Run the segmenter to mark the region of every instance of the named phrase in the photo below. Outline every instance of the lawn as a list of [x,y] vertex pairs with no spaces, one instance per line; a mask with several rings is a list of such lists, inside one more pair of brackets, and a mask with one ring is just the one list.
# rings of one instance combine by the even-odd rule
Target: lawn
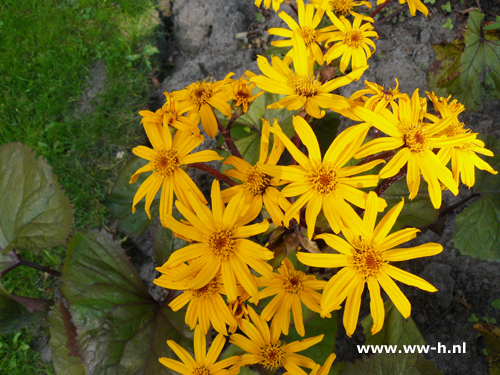
[[[101,203],[132,147],[140,141],[141,135],[139,110],[145,107],[150,88],[148,81],[155,73],[150,64],[150,57],[154,55],[153,34],[162,32],[151,0],[117,0],[113,2],[98,0],[43,0],[5,0],[0,7],[0,143],[22,142],[44,157],[54,169],[75,210],[74,231],[106,226],[107,210]],[[0,340],[0,372],[7,371],[11,374],[53,373],[49,366],[42,365],[38,353],[32,350],[33,333],[26,329],[21,332],[3,336]],[[55,278],[26,267],[18,267],[1,280],[9,293],[49,299],[57,285]],[[60,271],[64,259],[65,247],[42,251],[37,257],[30,252],[23,252],[21,257]],[[36,335],[48,335],[47,327],[37,330]]]

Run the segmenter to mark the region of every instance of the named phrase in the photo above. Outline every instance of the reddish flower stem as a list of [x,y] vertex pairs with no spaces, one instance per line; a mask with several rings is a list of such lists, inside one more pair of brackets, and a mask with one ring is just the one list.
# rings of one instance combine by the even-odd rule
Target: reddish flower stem
[[226,129],[222,124],[215,114],[214,115],[218,124],[218,128],[220,132],[223,137],[228,148],[232,155],[237,157],[242,158],[242,157],[233,140],[230,133],[230,130]]
[[381,10],[391,2],[391,0],[387,0],[377,8],[370,16],[370,18],[372,18],[376,16]]
[[405,4],[402,8],[395,12],[380,20],[375,23],[374,26],[376,26],[383,23],[384,22],[395,16],[399,14],[408,8],[408,4]]
[[235,186],[238,185],[235,181],[231,180],[228,176],[225,175],[213,168],[203,163],[193,163],[186,165],[189,167],[198,169],[206,172],[218,179],[226,183],[231,186]]
[[376,187],[373,191],[379,196],[393,184],[398,181],[405,177],[407,173],[406,167],[403,168],[403,169],[398,172],[395,176],[385,179],[381,184]]
[[357,166],[359,166],[365,164],[374,160],[379,160],[379,159],[387,161],[391,159],[395,154],[395,151],[393,150],[388,150],[390,151],[386,151],[378,155],[372,155],[368,156],[357,164]]
[[291,3],[289,4],[291,8],[298,17],[298,11],[296,7]]

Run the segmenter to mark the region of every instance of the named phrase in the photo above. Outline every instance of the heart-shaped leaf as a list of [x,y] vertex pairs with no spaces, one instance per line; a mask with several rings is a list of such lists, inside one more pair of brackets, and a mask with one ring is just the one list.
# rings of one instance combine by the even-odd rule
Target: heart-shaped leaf
[[192,333],[184,322],[184,311],[174,313],[166,304],[159,304],[148,293],[136,270],[129,260],[124,251],[110,235],[104,232],[77,233],[69,240],[67,257],[62,277],[64,283],[62,290],[69,304],[74,323],[78,331],[78,344],[87,373],[96,375],[107,374],[133,375],[138,374],[170,374],[169,370],[158,362],[160,357],[174,358],[174,354],[166,344],[166,340],[173,340],[185,347],[192,347]]
[[28,249],[37,254],[40,250],[49,248],[64,243],[74,221],[73,216],[74,210],[67,197],[59,184],[51,166],[41,157],[37,158],[34,151],[20,143],[9,143],[0,146],[0,250],[4,255],[13,249],[23,250]]

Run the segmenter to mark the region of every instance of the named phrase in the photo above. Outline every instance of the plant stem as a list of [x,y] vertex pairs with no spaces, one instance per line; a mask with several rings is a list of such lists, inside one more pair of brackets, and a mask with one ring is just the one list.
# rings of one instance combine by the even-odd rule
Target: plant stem
[[446,209],[439,213],[439,217],[438,218],[445,216],[453,211],[471,199],[475,197],[477,197],[481,195],[478,193],[471,193],[470,195],[464,198],[458,202],[446,208]]
[[298,16],[298,11],[296,7],[291,3],[289,5],[296,15]]
[[381,184],[376,187],[373,191],[379,196],[393,184],[401,179],[406,176],[407,172],[406,168],[405,168],[401,170],[394,176],[386,179],[385,179]]
[[373,25],[374,27],[380,24],[381,24],[387,20],[399,14],[408,8],[408,4],[406,3],[402,8],[395,12],[378,21]]
[[391,2],[391,0],[387,0],[377,8],[370,16],[370,18],[374,18],[381,10]]
[[394,150],[388,150],[390,151],[386,151],[378,155],[377,156],[373,155],[368,156],[357,164],[357,166],[359,166],[375,160],[381,159],[382,160],[386,160],[386,161],[392,158],[395,154]]
[[61,272],[52,269],[44,266],[39,265],[39,264],[28,261],[22,258],[18,257],[19,261],[19,264],[34,268],[56,276],[61,277]]
[[237,157],[242,158],[242,157],[233,140],[230,133],[230,130],[226,129],[214,113],[218,126],[218,128],[223,137],[228,148],[232,155]]
[[226,183],[231,186],[235,186],[238,185],[235,181],[231,180],[228,176],[225,175],[213,168],[203,163],[191,163],[193,164],[188,164],[188,167],[195,168],[206,172],[218,179]]

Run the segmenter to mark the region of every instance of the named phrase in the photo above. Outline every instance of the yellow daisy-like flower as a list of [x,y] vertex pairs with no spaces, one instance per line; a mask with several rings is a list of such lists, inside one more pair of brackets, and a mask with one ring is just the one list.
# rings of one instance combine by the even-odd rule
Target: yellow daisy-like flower
[[297,341],[287,344],[283,343],[279,339],[281,332],[277,327],[272,325],[270,330],[265,320],[261,317],[249,306],[249,314],[253,324],[247,320],[243,320],[242,325],[242,330],[248,338],[240,334],[233,334],[230,338],[230,342],[236,345],[248,353],[242,356],[241,366],[256,364],[261,364],[267,369],[276,369],[285,368],[289,374],[300,375],[308,375],[301,367],[313,369],[316,367],[316,363],[312,360],[304,356],[296,353],[305,350],[321,341],[324,335],[308,338],[302,341]]
[[237,355],[218,362],[216,362],[225,344],[225,339],[223,335],[219,334],[212,343],[208,352],[206,350],[206,337],[199,326],[195,328],[194,343],[194,349],[195,359],[183,348],[172,340],[167,341],[168,345],[182,361],[181,362],[168,358],[160,358],[159,361],[168,368],[177,372],[183,375],[235,375],[240,372],[239,364],[240,359]]
[[337,356],[333,353],[329,355],[323,366],[317,365],[315,369],[313,369],[309,375],[328,375],[330,372],[331,367],[336,357]]
[[[178,274],[185,271],[189,266],[184,263],[170,269],[164,266],[155,269],[163,274],[152,282],[166,289],[179,290],[185,291],[168,304],[176,312],[189,303],[185,317],[185,321],[193,330],[198,323],[205,335],[212,324],[217,332],[227,335],[226,324],[230,326],[236,326],[236,322],[220,294],[226,294],[222,281],[222,276],[219,274],[206,285],[198,289],[190,288],[189,283],[192,277],[183,279],[176,282],[171,282]],[[239,294],[242,294],[240,289]]]
[[230,78],[234,73],[229,73],[224,80],[215,82],[207,81],[193,83],[182,90],[176,92],[176,98],[180,101],[182,106],[188,110],[188,117],[199,112],[202,125],[205,131],[210,137],[214,138],[217,133],[218,127],[216,118],[211,107],[215,108],[225,115],[231,118],[231,108],[227,102],[231,99],[232,94]]
[[259,292],[259,298],[264,298],[276,295],[261,313],[261,317],[267,321],[274,319],[272,324],[276,324],[283,334],[288,335],[290,324],[290,310],[293,310],[294,324],[297,332],[300,336],[304,336],[305,332],[303,320],[301,301],[311,310],[320,313],[321,311],[319,304],[321,300],[321,294],[315,290],[321,290],[326,286],[326,281],[316,279],[315,275],[307,275],[301,271],[297,271],[289,259],[285,258],[277,273],[273,273],[274,279],[270,281],[262,280],[261,283],[265,288]]
[[328,108],[334,111],[338,111],[350,107],[346,100],[342,96],[331,94],[330,92],[342,86],[344,86],[359,78],[368,66],[358,69],[345,76],[336,78],[323,84],[314,77],[313,67],[308,58],[305,44],[303,40],[295,37],[291,39],[294,45],[293,51],[294,73],[287,64],[277,57],[272,58],[273,65],[272,67],[264,56],[259,56],[257,60],[260,69],[265,76],[255,76],[250,79],[255,82],[258,87],[267,92],[286,95],[286,97],[279,101],[268,106],[267,109],[280,109],[285,107],[289,110],[297,110],[303,107],[310,116],[317,118],[322,118],[326,112],[320,108]]
[[[403,98],[408,98],[407,94],[401,93],[398,90],[399,83],[396,77],[396,87],[393,89],[390,88],[384,89],[384,87],[372,82],[365,81],[366,88],[355,92],[351,95],[350,100],[358,100],[361,98],[364,102],[364,107],[377,113],[386,108],[389,104],[394,111],[394,106],[396,99]],[[365,95],[373,95],[367,98]]]
[[[399,0],[399,3],[402,4],[406,3],[408,4],[411,15],[414,16],[416,15],[416,11],[418,10],[423,13],[427,18],[428,14],[428,10],[424,4],[419,0]],[[385,2],[385,0],[377,0],[377,5],[381,4]]]
[[171,126],[179,130],[184,131],[192,132],[196,134],[200,133],[197,125],[199,121],[199,116],[196,112],[188,116],[183,116],[188,110],[188,108],[180,106],[178,101],[174,95],[164,91],[166,98],[166,103],[154,113],[150,111],[140,111],[139,114],[144,117],[141,121],[142,124],[149,123],[154,123],[165,126]]
[[274,11],[276,12],[279,10],[281,3],[283,3],[285,0],[255,0],[255,4],[259,9],[261,5],[263,1],[264,1],[264,5],[266,9],[269,9],[271,7],[271,3],[272,1],[272,6]]
[[[374,37],[378,39],[378,34],[374,31],[370,22],[373,22],[373,19],[356,14],[352,25],[343,15],[340,19],[333,13],[329,11],[327,13],[332,22],[340,31],[333,32],[331,37],[327,41],[327,45],[332,42],[336,42],[327,52],[324,57],[329,64],[334,59],[342,56],[340,63],[340,69],[343,74],[348,66],[352,57],[352,67],[353,71],[359,68],[367,65],[367,60],[372,54],[376,49],[375,43],[369,37]],[[363,19],[371,21],[361,25]],[[370,49],[370,45],[373,49],[373,52]]]
[[134,154],[150,162],[135,172],[131,177],[130,183],[134,183],[141,173],[152,171],[153,173],[142,183],[134,197],[132,211],[135,212],[135,205],[146,195],[145,211],[151,219],[150,206],[160,187],[162,188],[160,200],[160,216],[172,214],[173,194],[188,207],[192,206],[185,192],[191,190],[194,194],[195,199],[201,202],[206,202],[205,198],[196,185],[181,167],[190,163],[205,162],[223,159],[214,151],[206,150],[190,154],[191,151],[202,143],[204,137],[200,135],[194,135],[189,132],[177,131],[173,139],[169,127],[152,122],[145,122],[144,128],[153,147],[139,146],[132,150]]
[[272,267],[264,261],[273,259],[274,254],[265,248],[245,238],[265,232],[270,225],[267,221],[257,224],[244,226],[247,222],[242,214],[240,196],[233,197],[225,208],[222,200],[219,183],[216,179],[212,186],[212,211],[206,206],[200,202],[189,192],[193,199],[192,205],[194,213],[181,203],[176,201],[176,207],[192,226],[178,222],[170,215],[161,218],[163,225],[184,237],[192,239],[195,243],[174,252],[165,264],[165,268],[174,267],[189,260],[194,260],[187,268],[172,279],[173,283],[194,276],[188,283],[189,288],[198,289],[207,285],[220,271],[229,302],[238,298],[237,281],[253,298],[258,304],[258,291],[256,283],[248,267],[249,266],[265,277],[272,278]]
[[240,79],[232,83],[233,91],[233,95],[232,97],[236,107],[243,106],[243,113],[247,113],[250,104],[258,97],[264,93],[264,91],[259,92],[255,95],[252,95],[252,90],[255,86],[255,83],[250,83],[250,81],[243,75]]
[[393,248],[414,238],[419,230],[414,228],[408,228],[389,234],[405,203],[401,202],[391,209],[376,226],[378,206],[378,199],[375,192],[369,192],[366,208],[363,221],[368,229],[368,233],[363,233],[356,228],[343,231],[346,240],[332,234],[322,234],[315,237],[323,240],[341,254],[323,254],[297,253],[298,260],[304,264],[315,267],[343,267],[338,273],[329,280],[323,292],[321,307],[323,315],[339,308],[340,304],[347,298],[345,306],[344,321],[346,332],[350,337],[354,332],[357,324],[362,294],[366,282],[370,293],[371,300],[370,306],[374,324],[371,330],[373,335],[382,329],[385,315],[383,301],[380,294],[381,285],[396,307],[405,318],[409,318],[411,311],[411,304],[391,278],[406,284],[431,292],[438,291],[429,282],[389,264],[389,262],[397,262],[427,256],[436,255],[442,251],[442,245],[434,243],[430,243],[410,248]]
[[332,11],[337,14],[345,16],[349,13],[354,16],[358,14],[352,11],[354,7],[364,5],[371,9],[372,7],[371,3],[367,1],[342,0],[341,0],[311,0],[315,7],[322,9],[326,11]]
[[235,301],[228,302],[228,307],[232,315],[236,321],[238,325],[231,326],[229,330],[230,334],[236,332],[237,328],[242,328],[242,324],[243,318],[248,319],[248,311],[246,307],[246,300],[251,296],[245,291],[242,296],[238,297]]
[[[493,152],[485,148],[485,143],[478,139],[475,139],[470,142],[458,146],[444,147],[440,149],[437,155],[445,166],[451,159],[451,164],[454,181],[458,184],[460,177],[463,183],[470,188],[475,184],[475,167],[493,174],[498,173],[486,162],[476,155],[477,153],[492,157],[494,156]],[[453,117],[452,121],[440,134],[446,136],[452,136],[463,134],[468,134],[471,130],[465,128],[465,123],[458,121],[458,114],[463,111],[464,107],[454,99],[451,103],[447,103],[450,98],[439,98],[433,93],[426,93],[433,103],[435,108],[440,114],[442,118]],[[435,122],[440,120],[436,117],[427,113],[426,117]]]
[[356,107],[352,109],[353,113],[389,136],[378,138],[363,145],[356,154],[355,158],[362,158],[379,152],[401,148],[396,154],[379,173],[380,178],[390,178],[399,172],[401,168],[407,164],[407,182],[411,200],[418,194],[421,174],[428,183],[430,199],[437,210],[441,205],[442,197],[440,181],[454,194],[458,195],[458,187],[451,173],[432,150],[436,148],[460,146],[475,139],[475,134],[460,134],[449,137],[440,136],[440,132],[445,129],[452,121],[453,117],[444,118],[432,124],[423,121],[426,114],[426,100],[419,98],[417,89],[410,100],[399,98],[397,109],[393,113],[388,110],[382,110],[379,114],[362,107]]
[[[376,186],[379,179],[377,175],[352,176],[372,169],[375,165],[385,162],[379,159],[359,166],[343,167],[354,155],[363,141],[369,129],[369,125],[360,125],[348,128],[339,135],[330,146],[323,158],[322,157],[317,139],[309,124],[302,117],[294,116],[293,125],[302,142],[308,148],[308,156],[304,155],[288,138],[282,131],[271,129],[275,135],[280,138],[294,159],[298,162],[299,166],[279,166],[259,165],[260,169],[270,175],[293,182],[284,188],[282,192],[285,197],[300,196],[285,213],[284,223],[287,227],[290,220],[307,203],[305,215],[309,239],[313,235],[317,216],[322,208],[326,218],[335,233],[339,233],[344,227],[351,227],[364,228],[363,222],[346,200],[361,208],[365,208],[367,193],[357,189],[362,188]],[[380,197],[378,207],[381,212],[387,205]]]
[[[259,170],[257,166],[253,166],[244,160],[234,156],[230,156],[222,163],[232,165],[236,168],[226,172],[227,175],[242,181],[242,184],[227,189],[222,192],[222,197],[224,204],[237,194],[242,193],[242,205],[248,208],[246,215],[246,220],[251,221],[257,217],[261,211],[264,204],[276,226],[281,226],[284,215],[281,208],[286,209],[290,207],[290,202],[275,188],[283,183],[279,179],[269,176]],[[272,165],[276,165],[280,158],[284,150],[284,144],[277,138],[275,138],[272,150],[268,157],[270,125],[268,120],[263,119],[263,124],[259,162],[263,164]],[[274,126],[279,126],[275,119]]]
[[[299,24],[285,12],[280,12],[279,17],[286,22],[290,29],[278,28],[272,28],[268,30],[269,34],[281,36],[289,39],[270,42],[272,46],[285,47],[293,46],[292,40],[294,36],[303,40],[307,48],[307,52],[310,58],[316,60],[318,64],[322,65],[324,61],[322,51],[319,43],[328,39],[331,31],[337,27],[331,26],[316,30],[324,15],[324,10],[319,10],[315,13],[313,3],[305,6],[303,0],[297,0],[298,10],[298,16]],[[293,48],[286,54],[292,57]]]

